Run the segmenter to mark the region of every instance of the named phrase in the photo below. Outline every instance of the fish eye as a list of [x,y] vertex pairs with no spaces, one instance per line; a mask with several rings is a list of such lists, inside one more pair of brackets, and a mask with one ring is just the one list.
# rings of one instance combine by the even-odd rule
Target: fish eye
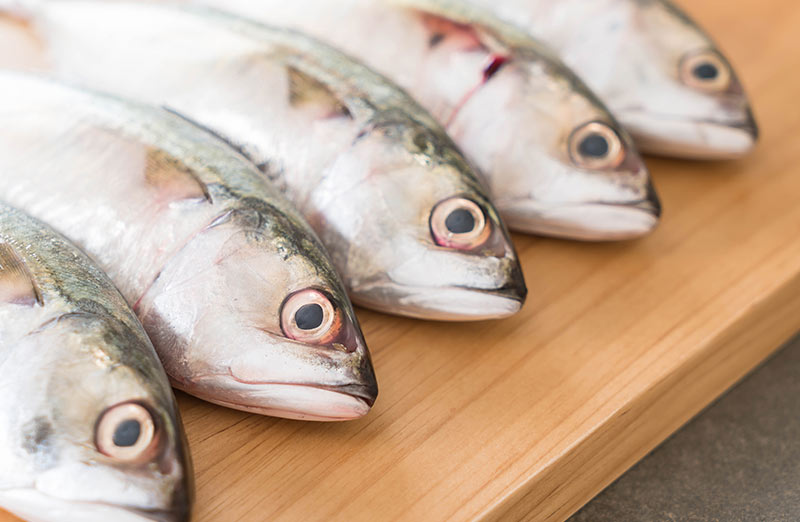
[[682,82],[688,86],[705,92],[714,93],[721,92],[729,88],[732,77],[730,68],[718,54],[712,51],[702,51],[687,54],[681,61],[680,72]]
[[577,166],[587,169],[610,169],[615,168],[621,164],[625,156],[625,150],[619,134],[609,125],[599,122],[591,122],[578,127],[569,138],[569,149],[572,160]]
[[123,403],[107,409],[98,420],[95,431],[95,445],[102,454],[121,462],[133,462],[145,460],[151,456],[157,444],[156,427],[153,417],[148,409],[137,403]]
[[284,302],[281,312],[281,328],[286,336],[297,341],[319,344],[327,343],[335,338],[341,327],[341,318],[338,310],[333,304],[330,298],[324,293],[315,289],[306,289],[291,294]]
[[453,197],[438,203],[434,208],[430,217],[430,228],[435,243],[440,246],[466,250],[478,247],[487,240],[491,232],[491,228],[481,207],[472,200],[461,197]]

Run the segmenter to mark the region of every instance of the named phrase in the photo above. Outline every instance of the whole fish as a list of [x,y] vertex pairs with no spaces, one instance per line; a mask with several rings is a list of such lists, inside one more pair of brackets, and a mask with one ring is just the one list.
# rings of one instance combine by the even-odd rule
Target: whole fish
[[230,407],[265,414],[312,420],[342,420],[367,414],[378,392],[370,358],[349,300],[323,248],[307,225],[250,162],[213,136],[166,111],[76,89],[22,73],[0,72],[0,198],[47,222],[81,246],[106,271],[139,316],[175,386],[201,398]]
[[107,276],[65,238],[22,212],[0,204],[0,375],[0,507],[31,520],[66,522],[159,520],[180,522],[189,518],[193,494],[192,467],[175,400],[154,348],[132,311]]
[[[66,77],[164,103],[241,145],[242,149],[272,175],[299,192],[292,196],[332,250],[361,230],[349,223],[404,216],[416,218],[417,236],[377,243],[386,237],[395,238],[397,227],[382,221],[368,237],[371,246],[363,253],[333,254],[345,274],[361,270],[386,256],[404,261],[391,271],[394,280],[423,289],[439,281],[449,287],[435,302],[464,303],[459,309],[516,310],[505,301],[481,305],[476,295],[455,290],[463,286],[494,290],[519,285],[517,276],[509,277],[512,256],[506,255],[503,270],[476,267],[463,285],[466,259],[479,266],[480,257],[445,257],[436,237],[422,237],[438,220],[429,209],[453,189],[440,190],[420,208],[397,207],[397,199],[431,191],[440,182],[415,176],[411,183],[387,182],[389,195],[340,198],[339,193],[357,191],[356,182],[399,161],[397,171],[412,172],[402,148],[387,153],[379,143],[381,134],[399,135],[419,164],[440,164],[432,155],[451,145],[406,97],[388,93],[399,104],[392,113],[363,95],[370,73],[314,41],[217,13],[141,4],[82,1],[37,2],[29,10],[53,70]],[[290,2],[218,2],[220,7],[260,14],[260,19],[289,24],[293,16],[316,23],[294,25],[334,41],[400,83],[442,122],[457,142],[487,175],[494,201],[512,229],[583,239],[624,239],[647,234],[658,222],[659,207],[645,167],[628,136],[575,76],[521,31],[514,32],[504,24],[476,26],[466,19],[383,2],[301,0]],[[324,172],[347,170],[352,181],[326,175],[320,180],[296,172],[315,172],[317,151],[299,150],[304,140],[320,149],[353,145]],[[385,120],[409,110],[432,131],[426,135],[384,125],[353,125],[350,116],[364,123],[365,110]],[[372,290],[366,298],[359,297],[359,285],[349,284],[356,301],[371,305],[394,296],[397,288],[376,286],[371,277],[358,282]],[[479,211],[465,203],[470,237],[483,238]],[[384,208],[371,206],[366,218],[348,213],[379,196]],[[369,151],[377,151],[385,164],[364,165]],[[499,236],[497,246],[485,250],[501,253],[510,249]],[[487,220],[495,221],[485,202],[477,200]],[[280,132],[267,132],[267,125],[280,125]],[[439,257],[444,271],[430,266]],[[288,159],[275,163],[276,151]],[[318,223],[329,220],[330,233]],[[415,301],[433,298],[429,292]],[[298,121],[297,107],[305,110]]]
[[597,92],[634,137],[640,149],[648,152],[681,157],[704,159],[738,158],[752,150],[759,136],[747,96],[732,66],[711,38],[680,9],[666,0],[473,0],[501,17],[519,25],[550,46]]

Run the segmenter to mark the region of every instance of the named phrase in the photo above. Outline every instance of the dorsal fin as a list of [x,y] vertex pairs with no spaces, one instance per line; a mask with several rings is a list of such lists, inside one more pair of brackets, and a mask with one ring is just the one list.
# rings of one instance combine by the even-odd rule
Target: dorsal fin
[[289,88],[289,98],[290,104],[294,107],[311,106],[318,109],[322,114],[323,117],[344,116],[351,117],[350,113],[346,106],[341,102],[334,92],[321,82],[296,68],[292,66],[288,66]]
[[201,182],[189,168],[179,161],[161,150],[150,148],[147,157],[146,178],[147,182],[158,189],[161,197],[169,201],[188,200],[198,200],[203,199],[210,201],[210,195],[205,184]]
[[42,299],[31,274],[24,262],[17,254],[11,245],[7,243],[0,243],[0,302],[29,306],[42,303]]

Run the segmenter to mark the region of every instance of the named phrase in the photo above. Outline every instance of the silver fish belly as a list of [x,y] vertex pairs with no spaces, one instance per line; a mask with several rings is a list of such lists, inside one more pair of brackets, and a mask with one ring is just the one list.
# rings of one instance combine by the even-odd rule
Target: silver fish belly
[[581,81],[537,41],[484,10],[463,2],[394,0],[298,0],[288,3],[277,0],[243,1],[200,0],[251,18],[303,30],[346,51],[390,78],[409,92],[444,125],[453,139],[487,176],[493,199],[510,228],[521,231],[583,240],[611,240],[637,238],[650,232],[659,222],[660,207],[647,170],[629,136]]
[[746,93],[732,66],[711,38],[681,10],[666,0],[473,0],[502,17],[519,25],[550,46],[597,92],[634,137],[639,147],[646,152],[681,157],[703,159],[723,159],[740,157],[751,151],[758,139],[758,130]]
[[264,414],[311,420],[347,420],[367,414],[378,392],[369,354],[351,305],[329,258],[311,229],[250,162],[215,137],[166,111],[74,88],[20,73],[0,72],[0,198],[51,224],[86,250],[110,276],[141,319],[174,385],[196,396],[223,405]]
[[[461,155],[439,124],[399,88],[341,53],[303,35],[257,24],[219,12],[131,3],[59,2],[43,5],[38,25],[54,71],[69,78],[166,105],[235,144],[274,181],[303,213],[328,248],[354,302],[385,312],[429,319],[472,320],[504,317],[519,311],[527,292],[518,260],[504,225],[473,168]],[[459,227],[446,227],[449,215],[464,217]],[[97,59],[76,56],[98,52]]]
[[183,521],[189,518],[193,493],[192,466],[177,408],[168,380],[140,323],[112,283],[80,250],[43,224],[17,210],[0,204],[0,374],[0,507],[31,520],[80,522],[105,520],[138,521],[152,520]]

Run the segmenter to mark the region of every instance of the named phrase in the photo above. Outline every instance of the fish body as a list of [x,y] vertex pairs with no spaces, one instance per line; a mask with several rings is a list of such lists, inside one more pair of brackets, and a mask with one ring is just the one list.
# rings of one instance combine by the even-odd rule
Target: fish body
[[518,25],[549,46],[598,93],[620,121],[633,135],[640,149],[657,154],[700,159],[723,159],[740,157],[751,151],[757,141],[758,129],[745,91],[731,64],[711,38],[684,12],[667,0],[471,0],[503,18]]
[[244,1],[200,0],[204,3],[256,20],[301,30],[344,50],[402,86],[442,123],[456,143],[487,177],[492,198],[509,226],[519,231],[586,240],[629,239],[645,235],[657,225],[661,209],[646,168],[631,139],[584,83],[538,41],[483,9],[464,2],[393,0],[300,0],[285,2],[274,0]]
[[[326,245],[353,301],[384,312],[428,319],[469,320],[505,317],[519,311],[527,292],[519,263],[507,231],[477,174],[434,119],[398,87],[338,51],[296,32],[272,28],[209,9],[124,3],[82,2],[45,2],[36,19],[54,71],[67,78],[164,105],[223,137],[247,155],[298,207]],[[462,227],[454,232],[445,225],[449,215],[466,217]]]
[[0,198],[46,222],[78,244],[107,272],[141,319],[174,385],[196,396],[220,404],[257,413],[312,420],[344,420],[366,415],[378,392],[369,355],[348,297],[325,251],[311,229],[250,162],[214,136],[167,111],[76,88],[21,73],[5,72],[0,74]]
[[107,276],[71,243],[48,227],[17,210],[0,204],[0,374],[0,506],[30,520],[57,521],[147,520],[188,521],[193,493],[192,468],[178,411],[169,383],[152,345],[136,317]]

